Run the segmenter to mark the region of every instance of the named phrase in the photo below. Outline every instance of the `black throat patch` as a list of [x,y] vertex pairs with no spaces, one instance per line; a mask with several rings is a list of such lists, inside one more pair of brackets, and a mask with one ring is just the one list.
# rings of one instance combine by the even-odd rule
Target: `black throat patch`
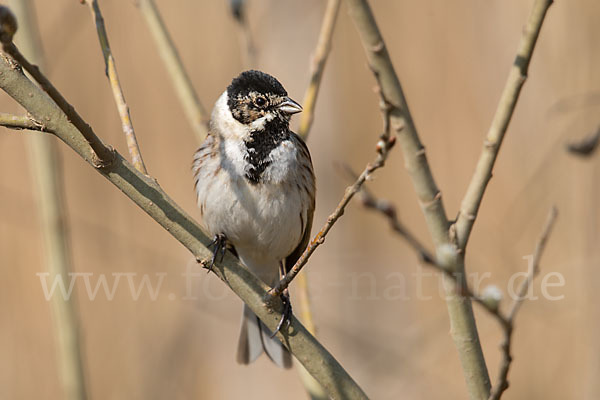
[[266,122],[264,129],[251,132],[249,138],[244,142],[247,150],[245,159],[249,164],[245,176],[251,183],[255,184],[260,182],[262,174],[272,161],[268,159],[271,152],[284,141],[289,140],[290,137],[288,121],[277,118]]

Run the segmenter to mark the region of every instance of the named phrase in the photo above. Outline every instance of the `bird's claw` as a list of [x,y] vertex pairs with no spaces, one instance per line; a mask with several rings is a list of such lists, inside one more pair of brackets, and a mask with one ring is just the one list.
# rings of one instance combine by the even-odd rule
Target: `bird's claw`
[[282,315],[278,324],[275,330],[271,336],[271,338],[275,337],[275,336],[282,328],[286,323],[288,324],[290,323],[290,319],[292,315],[292,307],[289,295],[286,290],[283,294],[280,295],[283,304],[283,308]]
[[220,255],[219,263],[223,260],[225,253],[227,249],[227,237],[223,234],[217,234],[209,245],[208,248],[213,247],[213,255],[211,260],[207,267],[208,273],[212,271],[214,264],[217,260],[217,257]]

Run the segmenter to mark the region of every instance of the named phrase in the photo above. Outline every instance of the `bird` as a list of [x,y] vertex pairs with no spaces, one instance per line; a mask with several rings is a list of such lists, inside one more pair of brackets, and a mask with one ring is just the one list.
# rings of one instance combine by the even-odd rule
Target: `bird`
[[[197,202],[204,227],[213,238],[214,258],[226,248],[236,255],[245,267],[270,287],[274,286],[283,274],[290,270],[308,245],[315,206],[316,184],[310,152],[302,139],[289,128],[291,116],[302,111],[302,106],[289,97],[287,92],[278,80],[265,72],[250,70],[239,74],[217,100],[211,114],[208,135],[194,155],[193,170]],[[238,364],[250,364],[264,352],[277,366],[291,368],[291,355],[278,339],[248,307],[244,304],[237,354]],[[283,298],[286,318],[292,312],[288,293]]]

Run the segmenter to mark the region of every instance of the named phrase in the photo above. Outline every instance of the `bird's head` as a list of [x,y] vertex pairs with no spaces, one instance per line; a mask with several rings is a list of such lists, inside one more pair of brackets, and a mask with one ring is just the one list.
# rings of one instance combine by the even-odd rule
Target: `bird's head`
[[270,121],[277,120],[285,123],[289,122],[291,115],[302,111],[302,107],[288,96],[286,91],[278,80],[268,74],[254,70],[243,72],[231,82],[227,89],[227,104],[232,115],[240,123],[251,126],[254,131],[262,128]]

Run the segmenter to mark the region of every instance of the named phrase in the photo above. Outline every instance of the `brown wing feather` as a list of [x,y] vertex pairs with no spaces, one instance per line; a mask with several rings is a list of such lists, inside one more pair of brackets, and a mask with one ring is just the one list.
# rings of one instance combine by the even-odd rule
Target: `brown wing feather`
[[[315,191],[313,188],[312,193],[309,189],[308,192],[310,199],[310,205],[307,211],[306,221],[302,238],[298,245],[290,255],[286,257],[284,265],[286,273],[291,269],[306,248],[310,240],[315,204]],[[312,180],[312,187],[315,188],[315,179],[312,167],[312,162],[308,148],[301,138],[294,134],[295,141],[299,144],[303,154],[308,160],[308,173],[306,178]],[[303,223],[301,214],[299,218],[300,219],[299,223]],[[302,189],[306,189],[305,185]]]
[[306,248],[310,240],[311,234],[312,223],[314,211],[314,201],[311,207],[307,213],[307,220],[306,227],[302,239],[298,245],[294,250],[285,260],[285,268],[286,274],[292,268],[298,259],[302,254]]

